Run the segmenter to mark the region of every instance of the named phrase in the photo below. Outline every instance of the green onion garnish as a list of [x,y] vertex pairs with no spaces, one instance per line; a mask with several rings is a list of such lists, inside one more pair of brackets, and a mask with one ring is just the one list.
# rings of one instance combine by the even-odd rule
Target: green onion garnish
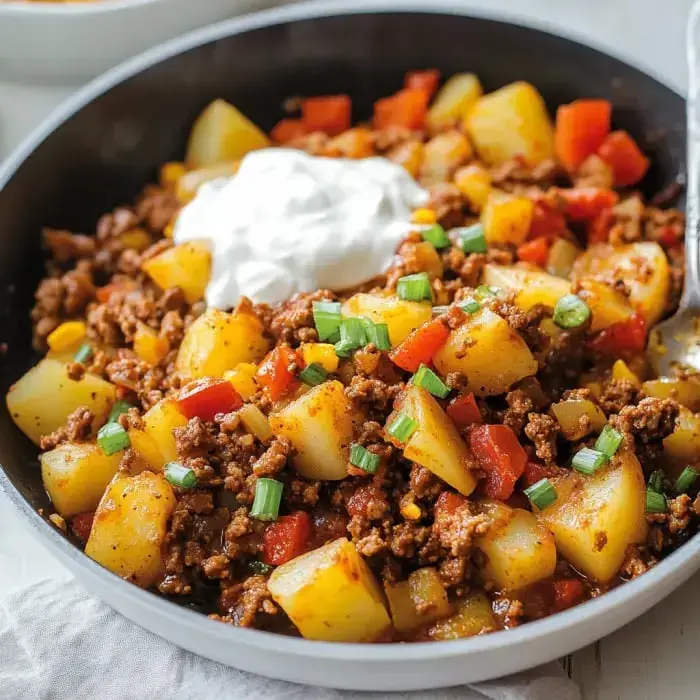
[[686,467],[678,478],[675,485],[675,491],[678,493],[686,493],[692,486],[696,480],[699,474],[693,467]]
[[76,352],[74,356],[74,361],[80,363],[85,363],[92,357],[93,353],[93,349],[88,343],[84,343]]
[[338,338],[339,328],[341,321],[341,304],[338,302],[328,302],[314,301],[312,304],[314,323],[319,336],[320,341],[327,341],[336,342]]
[[591,314],[590,310],[584,301],[574,294],[569,294],[560,298],[557,302],[554,308],[553,321],[562,328],[574,328],[583,325],[589,318]]
[[547,478],[543,478],[528,488],[524,490],[524,494],[527,496],[531,503],[541,510],[555,502],[557,498],[557,493],[552,483]]
[[127,402],[122,400],[118,400],[113,406],[107,420],[108,423],[114,422],[118,422],[119,417],[123,414],[126,414],[133,406]]
[[608,461],[608,456],[598,450],[587,448],[583,448],[574,455],[572,462],[572,467],[576,470],[584,474],[590,475],[594,473]]
[[177,462],[168,462],[164,468],[164,475],[168,482],[176,486],[183,488],[193,488],[197,486],[198,482],[197,476],[193,470],[184,466]]
[[399,413],[397,417],[387,429],[388,434],[400,442],[406,442],[418,427],[417,421],[403,413]]
[[343,357],[348,357],[356,350],[366,344],[365,321],[364,319],[353,317],[354,318],[343,319],[340,324],[340,339],[335,345],[337,355]]
[[462,249],[465,253],[487,253],[487,245],[485,239],[483,227],[481,223],[476,223],[471,226],[457,229]]
[[282,482],[273,479],[265,478],[259,478],[256,483],[254,502],[250,511],[250,516],[262,521],[273,521],[277,519],[284,486]]
[[605,426],[595,442],[594,449],[605,454],[608,458],[612,458],[616,453],[623,440],[623,435],[619,432],[609,425],[605,425]]
[[253,560],[248,563],[248,568],[253,574],[265,576],[269,574],[274,570],[274,566],[270,565],[258,560]]
[[303,369],[298,375],[300,380],[309,386],[316,386],[324,382],[328,378],[328,373],[320,363],[312,363]]
[[363,470],[368,473],[375,474],[380,462],[380,456],[371,452],[364,447],[358,444],[354,444],[351,448],[349,461],[353,465]]
[[370,322],[370,324],[365,326],[365,331],[366,341],[375,345],[378,350],[383,351],[390,350],[392,346],[390,340],[388,326],[386,323],[375,324]]
[[129,447],[131,443],[128,433],[119,423],[112,422],[106,424],[99,429],[97,437],[97,441],[104,453],[109,456]]
[[665,473],[661,470],[656,470],[650,475],[647,488],[652,491],[662,494],[664,491],[664,485]]
[[437,250],[451,246],[451,242],[444,229],[440,224],[435,224],[430,227],[420,232],[424,240],[430,242]]
[[397,281],[397,293],[400,299],[419,302],[424,300],[428,300],[432,301],[432,291],[429,278],[427,273],[423,272],[402,277]]
[[667,503],[664,495],[656,492],[648,490],[646,493],[646,513],[665,513],[667,509]]
[[482,306],[479,302],[473,299],[468,299],[464,301],[459,303],[458,307],[467,313],[473,314],[481,310]]
[[500,290],[498,287],[486,285],[481,285],[476,288],[475,293],[477,300],[482,301],[489,298],[497,296]]
[[424,364],[421,364],[418,370],[413,376],[411,381],[415,385],[421,387],[439,398],[445,398],[450,392],[450,388],[442,382],[439,376]]

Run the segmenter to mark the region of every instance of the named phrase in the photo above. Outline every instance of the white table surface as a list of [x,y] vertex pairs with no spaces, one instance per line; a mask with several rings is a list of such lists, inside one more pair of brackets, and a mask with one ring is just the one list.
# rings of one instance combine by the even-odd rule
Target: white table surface
[[[700,598],[700,574],[651,611],[615,634],[573,655],[567,662],[572,677],[581,685],[585,700],[694,700],[699,698],[697,641],[700,637],[700,615],[697,602]],[[684,53],[684,29],[691,0],[464,0],[465,6],[513,14],[562,27],[564,32],[576,34],[640,65],[646,65],[672,85],[684,91],[687,77]],[[62,566],[31,537],[4,499],[0,495],[0,593],[46,574],[47,569],[57,576],[68,575]],[[0,158],[6,155],[71,89],[65,87],[13,85],[0,82]],[[1,533],[13,533],[11,538]]]

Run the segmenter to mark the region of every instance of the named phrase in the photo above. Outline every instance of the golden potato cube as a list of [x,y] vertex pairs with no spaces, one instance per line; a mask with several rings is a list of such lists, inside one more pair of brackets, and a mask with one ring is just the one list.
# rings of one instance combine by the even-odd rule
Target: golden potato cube
[[424,147],[423,160],[420,172],[421,182],[441,182],[449,180],[458,167],[471,158],[472,154],[472,149],[466,137],[460,132],[456,130],[451,130],[440,133],[429,140]]
[[611,371],[611,378],[616,381],[630,381],[634,386],[639,387],[642,385],[637,376],[630,368],[624,360],[619,359],[614,362]]
[[491,182],[491,174],[480,164],[476,163],[472,163],[461,168],[456,172],[454,180],[457,187],[467,200],[470,206],[471,210],[477,213],[481,212],[487,201],[492,189]]
[[487,285],[517,291],[514,302],[517,306],[526,311],[539,304],[549,307],[553,309],[559,299],[564,296],[571,293],[571,284],[566,280],[547,273],[514,266],[504,266],[493,264],[487,264],[484,268],[482,275],[482,282]]
[[481,221],[484,231],[484,236],[487,244],[507,244],[518,245],[526,239],[529,233],[535,204],[529,199],[492,189],[481,213]]
[[423,622],[417,611],[410,594],[409,585],[408,581],[401,581],[395,584],[390,584],[385,581],[384,587],[394,628],[401,632],[409,631],[420,626]]
[[595,279],[580,279],[578,296],[585,302],[591,311],[591,332],[599,331],[614,324],[626,321],[634,314],[634,309],[630,304],[626,296],[617,290]]
[[259,389],[256,379],[258,368],[255,364],[249,363],[239,363],[232,370],[228,370],[223,373],[223,378],[230,382],[244,401],[249,400]]
[[422,624],[427,624],[450,615],[451,609],[446,590],[435,568],[425,567],[411,573],[408,578],[408,587],[409,595],[417,613],[419,619]]
[[590,400],[580,399],[567,399],[552,405],[551,410],[558,422],[564,437],[571,441],[576,441],[593,432],[599,433],[606,424],[607,420],[602,410]]
[[414,270],[426,273],[431,280],[441,278],[444,271],[444,267],[440,255],[432,243],[425,241],[415,242],[409,241],[400,246],[399,255],[405,260],[409,261]]
[[179,410],[175,402],[169,399],[163,399],[146,412],[141,418],[145,429],[139,430],[133,428],[129,429],[130,444],[152,469],[160,472],[168,462],[176,461],[178,457],[175,438],[173,432],[175,428],[187,425],[187,419]]
[[170,348],[167,338],[160,336],[151,328],[142,322],[138,322],[133,345],[134,352],[140,359],[153,365],[157,365],[167,354]]
[[369,642],[377,640],[391,625],[385,606],[381,589],[373,574],[353,545],[347,539],[341,538],[326,544],[319,548],[295,558],[275,569],[268,580],[267,586],[273,598],[282,608],[305,638],[325,641],[348,642]]
[[236,174],[240,166],[240,161],[222,163],[204,168],[200,168],[187,172],[177,181],[176,190],[176,195],[178,200],[181,204],[185,204],[192,200],[195,196],[199,187],[205,183],[221,178],[227,178]]
[[468,596],[457,603],[455,614],[448,618],[437,623],[430,628],[429,635],[433,640],[444,641],[466,638],[498,629],[498,625],[492,611],[491,604],[487,596],[480,592],[470,592]]
[[143,263],[142,268],[162,290],[179,287],[183,292],[189,304],[203,299],[209,281],[211,262],[211,255],[208,248],[205,244],[192,242],[178,245],[168,249]]
[[661,377],[653,380],[645,381],[642,385],[643,390],[647,396],[663,399],[670,398],[675,400],[682,405],[694,412],[700,411],[700,379],[691,376],[685,379],[666,377]]
[[462,73],[451,76],[439,90],[427,114],[426,122],[430,130],[437,131],[447,127],[459,125],[483,93],[481,85],[476,75],[469,73]]
[[546,271],[552,275],[567,279],[569,278],[574,264],[576,260],[581,253],[581,249],[576,245],[566,238],[559,237],[554,240],[551,246],[548,255],[546,266]]
[[405,168],[412,177],[417,178],[422,164],[424,152],[424,146],[422,142],[418,141],[408,141],[395,147],[388,152],[386,156],[389,160]]
[[306,343],[301,346],[302,356],[304,362],[307,366],[315,363],[320,365],[329,373],[333,373],[337,371],[339,363],[339,359],[333,344],[329,343]]
[[694,413],[682,405],[677,419],[674,432],[663,440],[664,455],[663,468],[671,477],[678,477],[685,466],[695,464],[700,461],[700,415]]

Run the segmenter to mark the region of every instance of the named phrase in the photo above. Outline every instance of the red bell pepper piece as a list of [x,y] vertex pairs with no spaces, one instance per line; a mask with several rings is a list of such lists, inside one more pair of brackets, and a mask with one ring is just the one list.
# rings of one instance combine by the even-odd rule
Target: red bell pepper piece
[[657,238],[658,243],[663,247],[667,249],[677,247],[681,242],[681,237],[683,233],[681,229],[677,229],[672,226],[665,226],[661,231]]
[[482,422],[482,417],[473,393],[471,392],[457,397],[449,403],[446,410],[448,415],[459,429],[473,424]]
[[272,130],[270,136],[275,142],[284,144],[306,135],[310,131],[300,119],[281,119]]
[[613,223],[614,217],[612,209],[606,208],[598,213],[595,217],[587,222],[587,241],[589,245],[596,243],[604,243],[608,241],[609,236]]
[[559,189],[558,192],[564,200],[566,204],[566,213],[569,218],[574,221],[583,221],[595,218],[602,210],[613,207],[619,200],[618,194],[612,190],[603,188],[587,187],[585,188]]
[[522,477],[522,483],[526,488],[536,483],[544,478],[551,478],[560,474],[561,470],[557,466],[551,465],[544,465],[540,463],[532,461],[528,461],[525,467]]
[[304,553],[307,549],[311,534],[311,521],[308,514],[302,511],[298,511],[289,515],[279,517],[277,521],[270,524],[266,529],[263,536],[263,562],[269,565],[279,566]]
[[74,516],[71,522],[71,528],[76,536],[84,543],[86,543],[90,535],[94,519],[95,511],[85,512]]
[[217,413],[229,413],[241,407],[244,401],[230,382],[224,379],[204,378],[188,385],[180,394],[176,403],[181,413],[188,418],[198,417],[204,421],[212,421]]
[[374,125],[376,129],[382,129],[392,126],[398,126],[413,129],[419,129],[423,127],[429,101],[429,97],[424,89],[411,88],[402,90],[389,97],[378,100],[374,105]]
[[349,95],[334,95],[306,98],[301,101],[302,122],[308,131],[321,131],[331,136],[337,135],[350,128],[352,103]]
[[436,69],[426,69],[428,70],[412,71],[407,73],[404,80],[404,87],[408,89],[419,89],[423,90],[427,93],[429,100],[434,95],[438,87],[440,79],[440,71]]
[[417,328],[398,346],[390,354],[390,359],[399,367],[410,372],[416,372],[421,364],[428,364],[436,353],[445,343],[450,333],[449,328],[439,319],[434,319]]
[[516,251],[517,257],[521,260],[537,265],[545,268],[549,253],[549,240],[545,237],[539,237],[521,244]]
[[539,201],[535,200],[533,209],[532,218],[529,235],[530,239],[542,237],[553,238],[564,232],[566,228],[566,220],[562,212],[561,212],[551,205],[543,201]]
[[268,354],[256,373],[256,380],[264,389],[273,401],[279,399],[297,383],[295,375],[289,368],[291,364],[299,364],[299,360],[295,351],[287,346],[278,346]]
[[643,353],[646,347],[647,335],[647,326],[645,320],[639,313],[635,313],[628,320],[614,324],[604,329],[588,342],[588,346],[594,351],[610,357],[629,356]]
[[626,131],[615,131],[608,136],[598,149],[599,156],[612,167],[615,187],[626,187],[638,183],[645,175],[649,167],[650,161],[642,152],[632,137]]
[[560,580],[553,582],[554,596],[554,606],[560,611],[571,607],[577,603],[583,598],[585,591],[583,583],[579,579],[571,578]]
[[567,105],[563,105],[559,107],[556,114],[555,137],[555,151],[561,163],[570,171],[575,171],[588,156],[596,152],[610,132],[612,106],[609,101],[600,99],[579,99]]
[[510,427],[500,425],[485,425],[474,428],[470,434],[470,447],[481,468],[487,474],[483,489],[487,496],[501,500],[506,500],[512,495],[516,481],[523,474],[527,461],[527,454]]

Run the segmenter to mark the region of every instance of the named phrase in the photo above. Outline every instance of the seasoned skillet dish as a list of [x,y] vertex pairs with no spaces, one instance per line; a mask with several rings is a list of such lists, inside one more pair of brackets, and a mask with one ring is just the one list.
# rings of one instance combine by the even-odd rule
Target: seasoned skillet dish
[[81,543],[87,555],[118,575],[224,622],[323,640],[353,642],[447,640],[508,628],[569,608],[641,574],[694,533],[700,510],[696,483],[700,428],[700,379],[685,370],[672,377],[652,378],[644,357],[650,328],[676,307],[682,283],[684,217],[661,200],[649,205],[636,190],[650,163],[629,134],[612,128],[611,103],[587,98],[559,107],[552,121],[536,88],[520,81],[485,95],[474,74],[454,75],[441,86],[437,71],[409,73],[403,90],[376,103],[371,121],[351,128],[351,99],[342,95],[293,100],[301,115],[282,119],[268,136],[224,100],[209,104],[193,127],[184,161],[163,164],[158,185],[148,185],[135,202],[103,215],[91,236],[51,228],[43,231],[49,262],[32,311],[35,347],[47,354],[10,389],[6,404],[16,424],[39,448],[44,484],[55,509],[50,521]]

